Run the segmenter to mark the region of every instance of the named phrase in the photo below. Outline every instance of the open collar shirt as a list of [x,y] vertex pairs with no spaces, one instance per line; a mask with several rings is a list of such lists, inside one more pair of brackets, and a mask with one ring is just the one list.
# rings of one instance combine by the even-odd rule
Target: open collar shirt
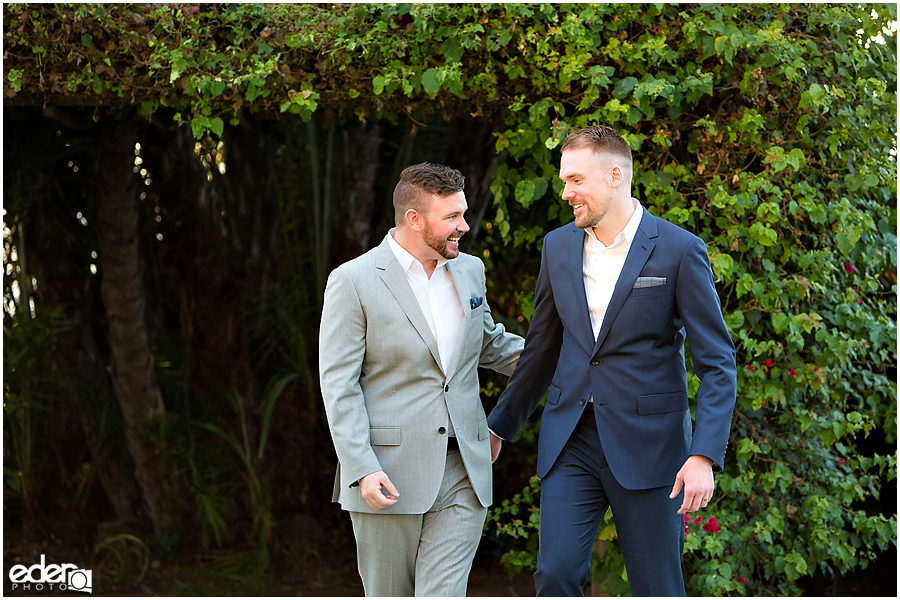
[[405,274],[437,344],[443,371],[446,375],[451,369],[464,324],[465,314],[451,274],[447,266],[448,259],[440,259],[430,279],[422,264],[393,238],[394,228],[386,235],[387,241]]
[[587,227],[583,255],[583,272],[584,284],[594,338],[596,340],[602,325],[609,303],[642,217],[643,210],[639,202],[633,199],[635,209],[629,221],[610,246],[605,245],[597,239],[592,227]]

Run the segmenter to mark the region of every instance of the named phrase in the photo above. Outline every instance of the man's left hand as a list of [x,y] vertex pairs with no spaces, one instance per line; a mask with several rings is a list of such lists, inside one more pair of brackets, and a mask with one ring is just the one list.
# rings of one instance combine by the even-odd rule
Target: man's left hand
[[501,449],[502,443],[501,439],[491,432],[490,435],[491,460],[492,464],[496,461],[499,455]]
[[711,499],[715,487],[712,466],[712,460],[706,457],[698,455],[692,455],[687,460],[677,475],[670,498],[675,499],[683,486],[684,488],[684,499],[682,505],[676,514],[684,514],[696,511],[707,506]]

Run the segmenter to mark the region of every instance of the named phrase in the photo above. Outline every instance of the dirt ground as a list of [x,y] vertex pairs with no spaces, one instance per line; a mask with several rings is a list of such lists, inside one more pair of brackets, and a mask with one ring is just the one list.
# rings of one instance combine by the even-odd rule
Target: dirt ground
[[[58,584],[52,590],[48,584],[12,587],[8,573],[15,564],[30,567],[41,563],[41,555],[45,565],[73,564],[79,568],[92,570],[93,596],[137,596],[258,595],[260,589],[243,592],[230,584],[227,568],[212,565],[199,554],[167,560],[150,553],[126,533],[102,535],[61,519],[23,527],[20,520],[5,513],[3,543],[4,596],[34,597],[73,596],[73,591],[60,591]],[[360,597],[364,595],[347,531],[328,531],[307,517],[281,522],[281,531],[275,533],[264,592],[268,596]],[[496,558],[481,554],[477,557],[470,579],[468,596],[480,597],[535,596],[531,573],[524,573],[511,580]],[[119,540],[98,551],[97,539]],[[137,577],[145,565],[144,577]],[[222,569],[221,573],[212,572],[217,568]]]
[[[311,522],[285,523],[281,542],[273,543],[265,590],[241,592],[229,584],[227,568],[210,576],[209,564],[197,556],[166,561],[149,554],[128,538],[99,552],[94,547],[95,533],[80,530],[77,526],[57,523],[49,531],[46,524],[27,532],[5,514],[3,563],[4,577],[4,595],[33,597],[72,596],[73,592],[44,589],[12,589],[8,574],[13,565],[39,565],[42,553],[46,565],[68,563],[93,571],[93,596],[123,596],[258,595],[260,591],[270,596],[358,597],[363,595],[352,549],[340,533],[318,539],[293,535],[300,527],[313,528]],[[811,578],[801,582],[807,596],[874,597],[897,597],[897,554],[894,548],[883,555],[866,570],[839,578]],[[533,580],[529,572],[510,579],[496,557],[480,550],[470,578],[468,596],[480,597],[534,596]],[[142,579],[136,579],[145,561],[147,570]],[[202,574],[199,569],[205,566],[208,570]],[[192,583],[198,587],[185,588]]]

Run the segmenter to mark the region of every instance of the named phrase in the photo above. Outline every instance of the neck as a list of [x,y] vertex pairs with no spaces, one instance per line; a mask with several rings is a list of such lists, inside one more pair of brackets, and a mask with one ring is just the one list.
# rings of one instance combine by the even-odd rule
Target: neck
[[430,257],[429,255],[432,251],[428,248],[424,249],[420,246],[418,236],[408,228],[396,227],[393,233],[394,240],[417,260],[421,263],[428,278],[430,279],[438,264],[438,260]]
[[613,201],[606,216],[598,224],[593,227],[594,234],[598,240],[607,246],[611,245],[628,224],[637,207],[638,202],[629,195]]

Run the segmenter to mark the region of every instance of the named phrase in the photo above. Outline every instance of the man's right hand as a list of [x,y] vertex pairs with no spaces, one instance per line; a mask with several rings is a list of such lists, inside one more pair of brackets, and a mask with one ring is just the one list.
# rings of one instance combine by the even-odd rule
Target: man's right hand
[[[387,476],[382,470],[368,475],[359,480],[359,484],[363,498],[374,510],[380,510],[396,503],[400,494]],[[387,493],[382,492],[383,487]]]

